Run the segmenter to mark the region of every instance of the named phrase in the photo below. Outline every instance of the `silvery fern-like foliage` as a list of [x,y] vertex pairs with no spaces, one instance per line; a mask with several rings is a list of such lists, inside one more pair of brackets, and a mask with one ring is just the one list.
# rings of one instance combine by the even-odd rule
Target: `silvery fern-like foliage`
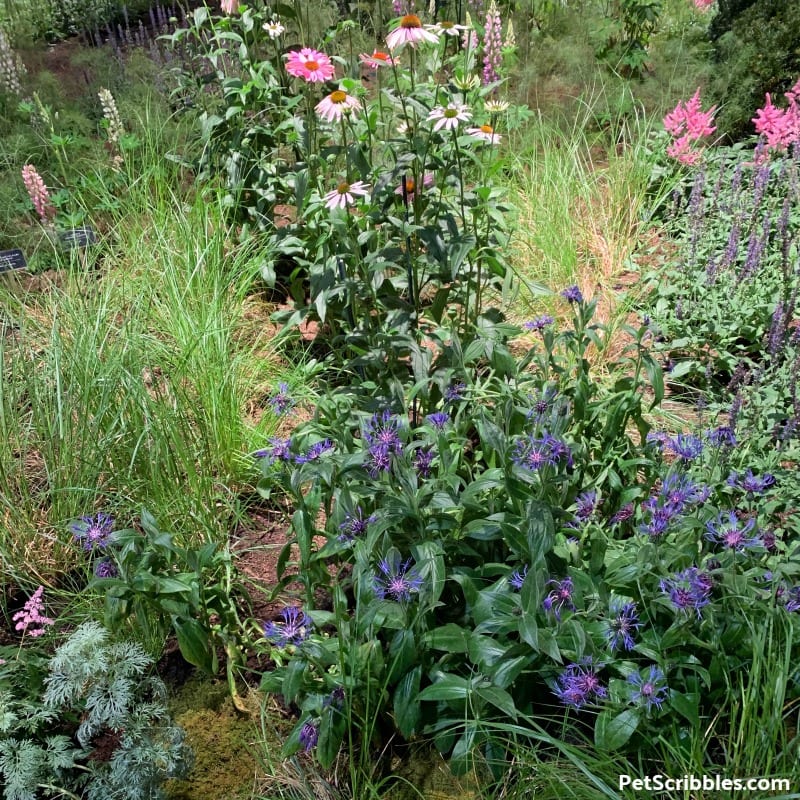
[[50,674],[46,680],[46,689],[43,700],[46,706],[57,707],[69,705],[81,697],[88,682],[97,680],[97,676],[106,674],[108,670],[108,653],[107,644],[109,637],[109,632],[94,622],[89,622],[80,626],[65,643],[57,649],[49,665]]
[[36,788],[45,765],[44,750],[37,742],[29,739],[15,739],[11,738],[0,740],[0,772],[3,776],[5,781],[4,794],[8,800],[35,800]]
[[[171,721],[166,705],[166,687],[158,677],[147,675],[154,662],[136,642],[112,642],[109,632],[93,621],[81,625],[48,661],[43,693],[24,696],[27,686],[20,672],[9,681],[0,669],[0,799],[5,800],[37,800],[42,784],[57,792],[64,790],[92,800],[157,800],[163,796],[160,786],[167,778],[185,776],[191,763],[191,751],[184,741],[184,732]],[[99,737],[113,742],[113,753],[100,756],[91,753]],[[61,730],[70,725],[75,737],[46,734],[56,726]]]
[[132,708],[141,677],[153,663],[138,643],[128,642],[108,644],[109,633],[95,621],[82,624],[69,639],[56,652],[50,664],[51,674],[46,680],[45,705],[71,707],[80,704],[86,715],[77,732],[79,742],[85,747],[104,727],[116,732],[123,728]]

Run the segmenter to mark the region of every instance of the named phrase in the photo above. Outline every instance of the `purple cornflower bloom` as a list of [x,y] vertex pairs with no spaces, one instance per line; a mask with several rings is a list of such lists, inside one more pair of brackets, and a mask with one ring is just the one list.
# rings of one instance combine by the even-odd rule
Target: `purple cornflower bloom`
[[[666,476],[656,499],[659,504],[669,508],[676,514],[683,512],[687,505],[695,505],[706,501],[710,495],[711,490],[708,486],[695,484],[689,477],[678,473],[671,472]],[[654,499],[652,498],[644,503],[646,507]]]
[[556,466],[557,458],[553,452],[548,438],[538,438],[530,435],[528,438],[518,440],[515,446],[515,450],[512,460],[518,465],[532,471],[536,471],[546,466]]
[[655,539],[666,532],[672,520],[684,513],[688,505],[704,502],[710,495],[710,489],[706,486],[698,486],[689,477],[679,473],[671,472],[666,477],[658,493],[650,497],[641,504],[646,519],[639,527],[640,532],[644,533]]
[[554,402],[557,395],[557,388],[549,384],[541,391],[532,408],[528,413],[527,418],[532,419],[539,425],[552,413],[554,406]]
[[651,431],[647,433],[645,441],[649,444],[655,443],[662,449],[670,437],[664,431]]
[[665,683],[665,674],[656,666],[651,664],[647,677],[643,678],[641,674],[637,672],[628,676],[627,680],[631,685],[632,689],[630,697],[631,702],[645,706],[648,712],[654,708],[659,709],[669,694],[669,690]]
[[635,602],[622,603],[618,600],[613,600],[609,609],[610,617],[605,621],[606,631],[606,636],[610,648],[612,652],[620,648],[630,652],[635,646],[634,636],[643,625],[639,621]]
[[431,468],[434,455],[433,449],[425,449],[421,448],[417,450],[413,463],[414,467],[421,478],[426,478],[430,477]]
[[451,420],[448,412],[440,411],[427,415],[426,419],[438,430],[442,431],[447,423]]
[[571,303],[582,303],[584,299],[578,285],[572,285],[561,291],[560,293],[562,297]]
[[289,438],[284,439],[278,438],[270,438],[270,447],[256,451],[253,455],[257,458],[264,458],[268,459],[268,463],[272,464],[277,461],[288,462],[293,460],[293,456],[290,449],[291,441]]
[[301,728],[299,735],[299,742],[305,752],[310,752],[317,744],[319,734],[317,725],[310,721],[306,721]]
[[698,457],[703,452],[703,444],[702,439],[691,434],[678,434],[677,436],[668,438],[664,445],[664,449],[669,451],[679,458],[685,461],[689,461]]
[[512,573],[508,580],[509,585],[514,589],[519,590],[521,589],[528,572],[528,566],[526,563],[523,568]]
[[727,480],[728,485],[740,488],[749,494],[760,494],[775,483],[775,479],[773,475],[769,473],[765,473],[759,477],[753,474],[752,469],[748,469],[744,475],[740,475],[736,472],[732,472],[729,476]]
[[294,399],[288,395],[289,388],[286,382],[280,382],[278,385],[278,393],[267,400],[276,415],[281,416],[287,413],[295,404]]
[[392,461],[389,448],[385,445],[380,444],[376,444],[369,447],[367,454],[366,468],[370,477],[377,478],[381,472],[391,472]]
[[531,435],[516,442],[514,454],[511,459],[519,466],[535,471],[547,465],[556,466],[562,459],[569,468],[573,463],[572,452],[566,443],[548,433],[544,433],[542,437]]
[[338,527],[342,532],[338,537],[340,541],[350,541],[362,535],[366,532],[369,525],[377,520],[377,515],[373,514],[365,518],[361,507],[358,506],[354,515],[346,514],[345,519]]
[[330,707],[338,709],[343,707],[346,696],[345,690],[343,686],[337,686],[323,701],[323,707]]
[[737,443],[734,431],[730,426],[720,426],[719,427],[706,431],[706,437],[709,443],[715,447],[735,447]]
[[597,506],[598,496],[596,490],[589,490],[579,495],[576,501],[577,507],[575,513],[576,521],[583,522],[589,519],[594,513]]
[[458,402],[464,399],[464,393],[467,387],[463,382],[457,382],[459,383],[452,384],[445,389],[444,396],[445,402],[450,403]]
[[565,577],[561,582],[554,579],[548,580],[547,586],[555,586],[545,598],[542,604],[545,612],[553,612],[556,620],[560,621],[561,617],[561,612],[565,607],[571,611],[575,611],[575,607],[572,599],[574,588],[573,580],[569,577]]
[[312,445],[305,454],[300,455],[295,458],[295,462],[298,464],[305,464],[319,459],[322,455],[334,449],[335,446],[331,440],[327,438]]
[[532,320],[523,323],[523,328],[528,331],[540,331],[554,322],[554,318],[549,315],[540,315]]
[[667,594],[676,610],[685,612],[694,611],[700,617],[702,608],[709,604],[713,582],[711,577],[708,573],[702,572],[696,567],[690,567],[669,578],[662,579],[659,583],[659,587],[663,594]]
[[34,638],[42,636],[45,632],[46,627],[54,624],[54,620],[43,615],[44,603],[42,598],[44,587],[40,585],[26,602],[21,610],[16,612],[12,617],[12,621],[16,623],[15,630]]
[[776,598],[778,598],[785,594],[787,595],[787,599],[785,603],[785,609],[790,612],[796,612],[800,611],[800,586],[795,586],[788,589],[788,592],[784,591],[776,594]]
[[[647,508],[649,519],[638,527],[639,531],[655,539],[665,534],[673,517],[677,515],[676,509],[666,506],[654,505],[651,507]],[[646,504],[655,499],[650,497]]]
[[114,578],[118,576],[118,570],[116,565],[112,559],[108,557],[99,559],[95,562],[94,573],[97,578],[102,579]]
[[85,550],[90,551],[96,548],[101,550],[107,547],[112,540],[114,523],[113,517],[104,513],[99,513],[94,516],[85,516],[74,522],[69,527],[75,540],[81,543]]
[[757,546],[761,543],[758,537],[748,537],[748,534],[755,528],[755,519],[749,519],[743,525],[733,510],[727,513],[720,513],[715,521],[709,521],[706,525],[706,532],[705,536],[708,540],[732,549],[738,552],[743,552],[746,548]]
[[610,519],[610,525],[616,525],[623,521],[630,519],[634,514],[634,503],[628,503],[618,510]]
[[545,432],[543,439],[547,442],[554,457],[557,462],[563,460],[568,468],[573,468],[573,456],[570,447],[563,441]]
[[376,595],[379,599],[389,599],[399,602],[410,602],[413,594],[418,593],[423,584],[423,579],[411,565],[411,559],[401,562],[399,554],[395,552],[390,559],[384,558],[378,564],[378,568],[381,574],[374,577],[373,587]]
[[579,664],[575,663],[568,665],[566,669],[557,679],[557,685],[554,692],[564,704],[579,709],[587,703],[607,696],[607,690],[602,684],[590,659]]
[[268,621],[264,627],[265,638],[269,640],[277,647],[285,647],[289,645],[299,645],[310,636],[313,624],[311,619],[301,608],[294,606],[287,606],[279,613],[283,621]]
[[398,454],[402,452],[402,442],[399,435],[400,425],[399,419],[392,415],[391,411],[387,409],[380,414],[374,414],[364,427],[363,438],[370,448],[377,446],[386,448],[387,454]]

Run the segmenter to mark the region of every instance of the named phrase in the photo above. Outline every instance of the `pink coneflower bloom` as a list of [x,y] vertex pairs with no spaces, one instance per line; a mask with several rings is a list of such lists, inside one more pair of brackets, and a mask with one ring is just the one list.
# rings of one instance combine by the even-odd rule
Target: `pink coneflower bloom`
[[400,49],[407,44],[412,47],[416,47],[417,43],[425,41],[433,43],[438,43],[438,36],[432,31],[425,28],[417,15],[413,14],[408,14],[400,18],[399,22],[396,28],[387,35],[386,43],[390,50]]
[[398,62],[387,53],[375,49],[372,54],[361,53],[359,57],[362,62],[371,68],[376,69],[383,67],[395,65]]
[[444,128],[450,130],[456,130],[461,122],[468,122],[471,118],[471,113],[466,105],[450,103],[445,107],[438,107],[433,109],[429,114],[427,118],[428,121],[436,120],[432,130],[438,131]]
[[334,66],[329,57],[324,53],[308,48],[303,48],[298,51],[290,51],[286,65],[287,74],[301,78],[307,82],[324,82],[334,77]]
[[487,124],[485,124],[478,127],[469,128],[467,131],[472,137],[489,143],[493,145],[497,144],[501,141],[501,136],[495,132],[492,126]]
[[323,119],[331,123],[340,121],[345,113],[351,113],[360,108],[360,103],[355,97],[342,90],[335,90],[318,103],[315,109],[319,116]]
[[325,195],[325,203],[326,207],[332,210],[338,208],[344,209],[348,205],[355,203],[356,196],[367,196],[370,190],[369,186],[360,181],[354,183],[342,182],[332,191]]
[[[404,195],[411,201],[419,189],[413,175],[409,174],[400,180],[400,183],[394,191],[395,194]],[[421,189],[424,189],[432,185],[434,181],[434,177],[433,173],[427,172],[423,176]]]

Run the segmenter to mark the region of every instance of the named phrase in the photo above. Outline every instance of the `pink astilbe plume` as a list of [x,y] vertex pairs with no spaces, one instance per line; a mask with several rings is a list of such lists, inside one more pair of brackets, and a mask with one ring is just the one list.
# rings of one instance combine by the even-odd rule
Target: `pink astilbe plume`
[[44,587],[40,585],[24,605],[22,610],[18,611],[12,617],[12,621],[16,622],[15,629],[31,637],[38,637],[44,634],[47,626],[54,624],[54,620],[43,615],[44,603],[42,598]]
[[684,164],[691,165],[697,164],[701,158],[702,150],[695,147],[695,143],[700,139],[713,133],[716,129],[713,120],[716,109],[715,105],[707,111],[702,110],[700,95],[699,87],[694,95],[686,102],[679,102],[673,110],[664,117],[663,124],[668,133],[674,138],[667,150],[668,155]]
[[770,93],[765,94],[765,105],[757,111],[753,121],[757,133],[765,138],[767,150],[786,150],[791,144],[800,142],[800,107],[797,102],[800,98],[800,80],[785,94],[788,104],[787,108],[781,109],[773,105]]
[[43,225],[48,226],[52,224],[56,214],[56,210],[51,201],[46,185],[34,166],[30,164],[26,164],[21,171],[24,184],[33,205],[42,222]]

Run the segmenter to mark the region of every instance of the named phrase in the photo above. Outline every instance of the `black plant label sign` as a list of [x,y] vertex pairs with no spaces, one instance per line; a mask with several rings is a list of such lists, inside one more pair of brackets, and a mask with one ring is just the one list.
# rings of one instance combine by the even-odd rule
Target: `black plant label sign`
[[67,230],[60,233],[59,237],[65,249],[70,250],[76,248],[83,248],[96,243],[97,239],[95,232],[91,227],[86,226]]
[[26,268],[27,264],[24,254],[20,249],[13,249],[9,250],[0,251],[0,273],[20,269]]

